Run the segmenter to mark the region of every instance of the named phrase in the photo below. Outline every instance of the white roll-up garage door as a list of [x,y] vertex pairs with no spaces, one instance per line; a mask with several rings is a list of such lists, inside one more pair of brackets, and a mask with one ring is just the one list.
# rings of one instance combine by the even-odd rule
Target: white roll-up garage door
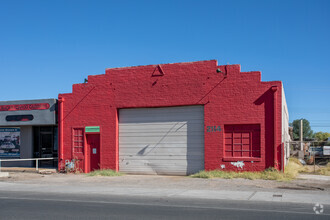
[[188,175],[204,169],[204,113],[203,106],[187,106],[183,107],[151,108],[121,109],[119,112],[119,171],[134,174],[154,174],[177,175]]

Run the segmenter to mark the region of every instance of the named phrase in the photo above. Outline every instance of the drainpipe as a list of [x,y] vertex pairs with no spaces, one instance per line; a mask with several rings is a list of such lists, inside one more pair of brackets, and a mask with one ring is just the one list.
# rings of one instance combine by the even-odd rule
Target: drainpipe
[[[63,144],[63,118],[64,100],[66,100],[62,97],[61,96],[58,100],[59,104],[59,120],[58,118],[59,130],[58,128],[59,132],[58,134],[59,142],[58,140],[59,146],[59,154],[60,158],[59,163],[60,164],[64,158],[64,154],[63,149],[64,149]],[[60,165],[59,168],[61,168]]]
[[284,148],[285,147],[285,143],[282,143],[281,146],[281,171],[284,172],[284,168],[285,158],[284,159],[285,155]]
[[274,148],[274,167],[276,170],[278,165],[277,156],[277,150],[276,143],[277,131],[276,127],[278,126],[276,126],[277,116],[276,118],[277,112],[276,108],[277,106],[277,93],[278,87],[276,86],[272,86],[273,96],[274,96],[273,100],[274,104],[273,108],[275,109],[273,109],[274,115],[274,144],[273,142]]

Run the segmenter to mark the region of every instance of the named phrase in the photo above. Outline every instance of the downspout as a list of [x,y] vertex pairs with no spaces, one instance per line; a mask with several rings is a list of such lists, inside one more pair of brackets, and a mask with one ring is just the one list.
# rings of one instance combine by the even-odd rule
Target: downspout
[[63,137],[63,119],[64,99],[65,98],[61,97],[58,99],[59,105],[59,118],[58,122],[59,126],[59,132],[58,136],[59,140],[58,139],[59,147],[59,157],[60,155],[59,162],[59,169],[61,169],[61,167],[60,165],[64,158],[64,154]]
[[273,96],[273,105],[274,119],[273,123],[274,123],[274,141],[273,145],[274,147],[274,167],[276,170],[278,166],[277,155],[277,150],[276,143],[277,131],[276,127],[277,116],[276,118],[277,112],[276,108],[277,106],[277,93],[278,87],[276,86],[272,86]]
[[284,172],[284,160],[285,160],[284,156],[285,156],[284,150],[284,146],[285,146],[283,142],[281,145],[281,171]]

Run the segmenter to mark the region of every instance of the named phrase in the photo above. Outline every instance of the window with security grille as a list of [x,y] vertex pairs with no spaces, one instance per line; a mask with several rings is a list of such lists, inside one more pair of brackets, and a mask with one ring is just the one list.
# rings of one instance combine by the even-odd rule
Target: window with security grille
[[84,132],[83,128],[73,128],[73,153],[79,153],[83,154],[84,150],[84,136],[83,132]]
[[261,156],[260,151],[260,125],[249,124],[251,125],[225,125],[224,127],[225,157],[229,158],[231,157],[236,158],[258,158]]

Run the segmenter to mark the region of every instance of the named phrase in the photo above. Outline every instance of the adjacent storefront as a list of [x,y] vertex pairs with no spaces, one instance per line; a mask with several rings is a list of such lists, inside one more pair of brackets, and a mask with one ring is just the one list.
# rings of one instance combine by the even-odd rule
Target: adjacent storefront
[[[57,157],[57,132],[57,99],[41,99],[39,100],[5,101],[0,101],[0,159],[21,159]],[[22,166],[35,166],[35,161],[17,161],[13,162],[1,162],[2,167],[13,166],[17,167]],[[56,167],[57,165],[57,161],[50,160],[52,161],[41,161],[39,166]]]

